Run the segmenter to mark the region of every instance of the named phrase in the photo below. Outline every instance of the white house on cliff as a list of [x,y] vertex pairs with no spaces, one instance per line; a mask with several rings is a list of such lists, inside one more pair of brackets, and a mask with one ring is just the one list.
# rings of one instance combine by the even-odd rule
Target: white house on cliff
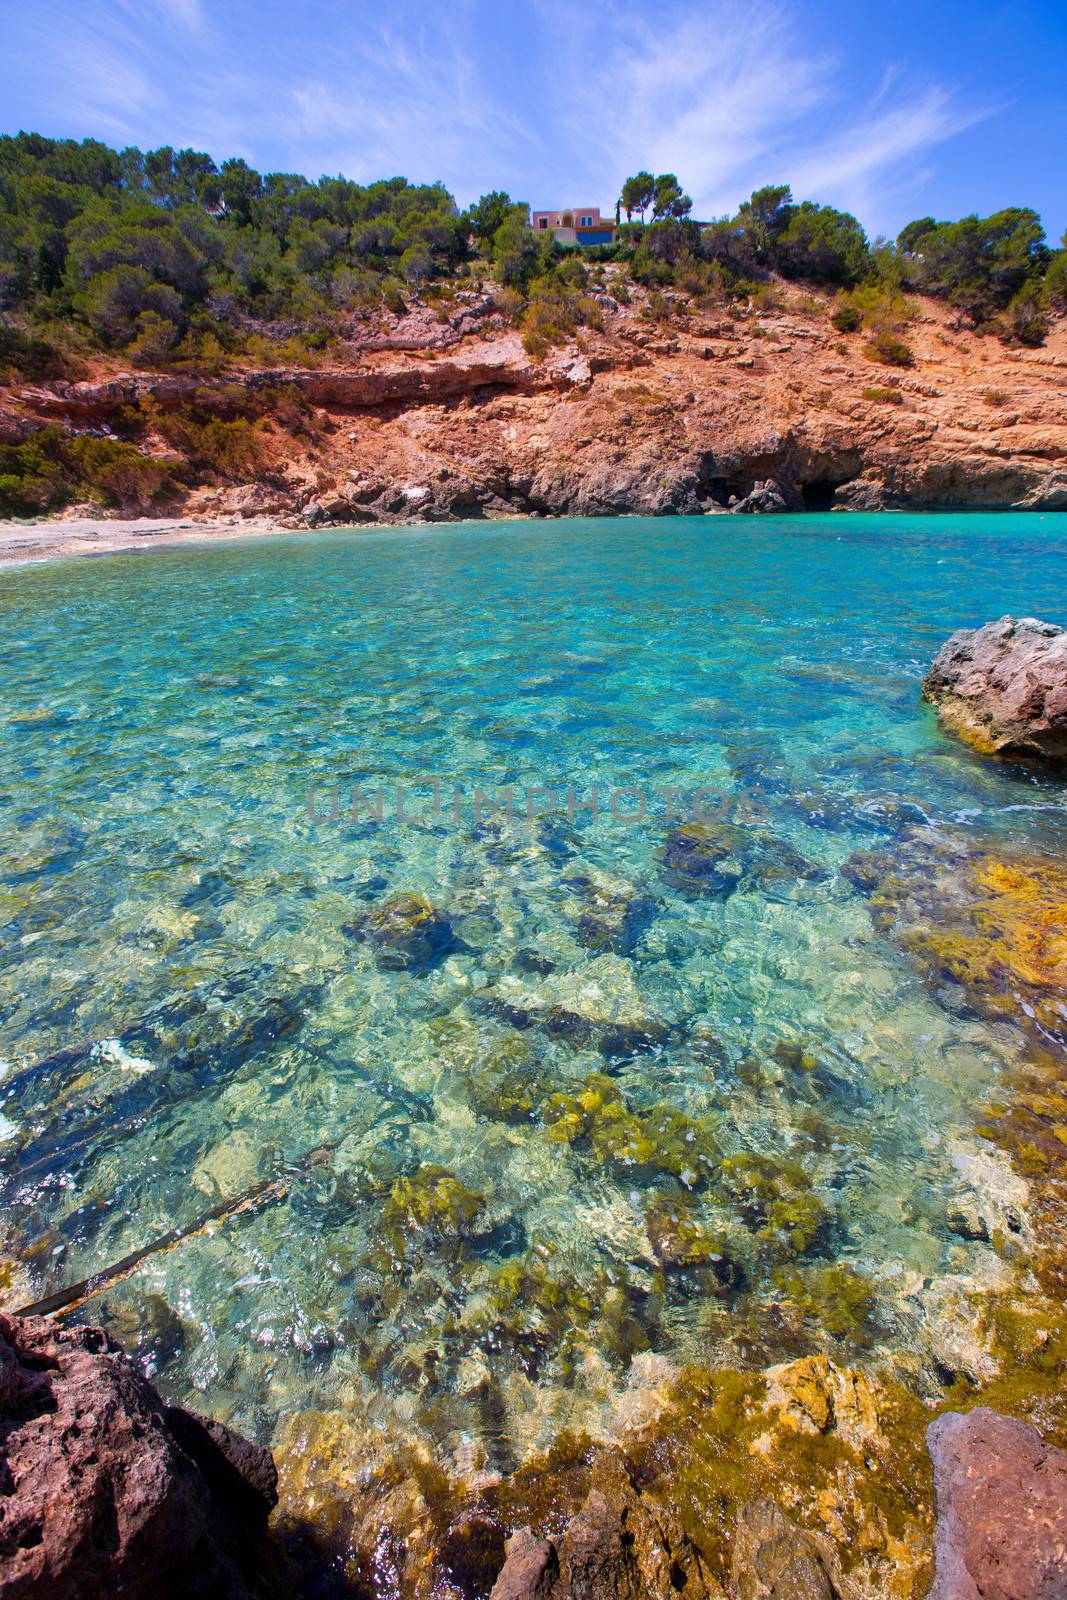
[[530,225],[535,232],[552,232],[557,240],[564,244],[596,245],[613,243],[615,233],[614,221],[602,218],[599,206],[580,206],[561,210],[543,211],[531,211]]

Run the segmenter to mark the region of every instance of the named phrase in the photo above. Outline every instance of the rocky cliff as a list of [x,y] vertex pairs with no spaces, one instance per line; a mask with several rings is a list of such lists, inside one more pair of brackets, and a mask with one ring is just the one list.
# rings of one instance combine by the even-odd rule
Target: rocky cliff
[[1067,508],[1067,319],[1059,318],[1042,348],[1013,347],[960,327],[949,307],[926,300],[906,330],[914,365],[891,368],[868,359],[866,335],[839,333],[830,322],[830,299],[783,286],[763,306],[702,311],[680,297],[598,294],[601,326],[536,362],[491,297],[460,294],[447,312],[416,305],[399,317],[383,311],[362,319],[325,365],[311,369],[137,373],[101,366],[87,382],[12,386],[0,393],[0,441],[20,441],[46,425],[134,440],[148,456],[174,455],[165,417],[192,406],[253,416],[259,452],[255,470],[221,466],[192,473],[156,511],[208,519],[270,515],[294,525],[404,522],[512,515],[695,514],[732,509]]

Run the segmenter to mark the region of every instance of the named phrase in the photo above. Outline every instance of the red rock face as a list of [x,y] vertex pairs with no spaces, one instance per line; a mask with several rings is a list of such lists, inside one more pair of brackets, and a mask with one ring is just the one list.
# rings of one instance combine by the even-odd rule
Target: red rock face
[[933,1422],[926,1436],[934,1464],[938,1519],[936,1539],[936,1576],[929,1600],[1061,1600],[1067,1593],[1067,1453],[1045,1445],[1035,1427],[983,1407],[966,1414],[948,1413]]
[[0,1314],[0,1596],[10,1600],[95,1600],[113,1593],[125,1600],[166,1600],[169,1596],[244,1597],[253,1570],[264,1560],[265,1523],[276,1496],[274,1468],[269,1454],[217,1424],[167,1406],[100,1329],[61,1329],[40,1318],[19,1319]]
[[950,728],[984,751],[1005,755],[1037,758],[1059,762],[1067,760],[1067,630],[1030,618],[1016,619],[1006,616],[977,630],[957,632],[942,648],[923,684],[923,694]]
[[[888,377],[863,357],[864,334],[843,341],[827,317],[831,298],[782,286],[780,307],[709,317],[675,293],[663,297],[666,321],[651,322],[646,292],[630,285],[625,304],[596,289],[599,325],[536,361],[488,294],[461,290],[450,313],[417,304],[399,320],[378,309],[354,313],[326,368],[266,370],[236,364],[228,373],[132,372],[106,356],[95,357],[90,381],[0,387],[0,440],[15,443],[45,424],[76,431],[137,422],[136,443],[146,454],[175,455],[152,419],[204,403],[223,416],[228,406],[259,418],[261,460],[252,484],[236,470],[188,474],[168,505],[131,503],[121,510],[218,520],[269,508],[235,498],[267,485],[270,513],[293,519],[290,525],[417,522],[520,515],[700,514],[739,505],[750,511],[958,507],[1067,509],[1067,428],[1061,396],[1067,364],[1067,317],[1057,317],[1043,349],[1015,349],[958,328],[950,307],[926,300],[908,330],[916,366]],[[293,395],[316,413],[313,440],[287,416]]]

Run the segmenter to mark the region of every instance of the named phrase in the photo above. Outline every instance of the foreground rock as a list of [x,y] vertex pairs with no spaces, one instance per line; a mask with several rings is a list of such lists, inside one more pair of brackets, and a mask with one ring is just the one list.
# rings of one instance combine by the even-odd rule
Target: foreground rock
[[771,514],[784,513],[790,509],[781,486],[773,478],[761,481],[757,481],[752,489],[746,496],[731,507],[734,512],[740,514]]
[[1060,762],[1067,759],[1067,630],[1036,619],[1005,616],[978,629],[957,631],[942,648],[923,682],[922,692],[947,727],[983,752]]
[[1058,1600],[1067,1593],[1067,1453],[1044,1444],[1040,1434],[1030,1425],[983,1407],[966,1414],[948,1413],[931,1424],[926,1438],[934,1466],[938,1517],[936,1539],[936,1577],[928,1600]]
[[43,1319],[0,1316],[0,1596],[21,1600],[91,1600],[113,1593],[127,1600],[165,1600],[197,1596],[240,1600],[254,1584],[266,1556],[266,1520],[276,1498],[276,1476],[270,1454],[220,1425],[166,1404],[103,1331],[92,1328],[58,1328]]

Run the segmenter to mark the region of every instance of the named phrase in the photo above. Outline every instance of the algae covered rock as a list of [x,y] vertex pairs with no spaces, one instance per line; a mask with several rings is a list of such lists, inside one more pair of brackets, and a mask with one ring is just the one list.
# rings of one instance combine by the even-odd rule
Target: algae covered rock
[[701,1272],[701,1283],[731,1289],[741,1287],[745,1274],[735,1243],[725,1227],[710,1220],[695,1206],[690,1196],[657,1190],[645,1210],[645,1226],[654,1255],[665,1272],[684,1270]]
[[382,968],[396,970],[426,968],[447,954],[457,944],[450,920],[424,896],[412,893],[400,893],[358,916],[343,928],[347,935],[370,946]]
[[923,829],[912,831],[893,852],[860,853],[849,860],[845,873],[868,898],[875,923],[919,960],[936,983],[950,980],[961,987],[969,1004],[980,1014],[997,1019],[1009,1017],[1043,1043],[1050,1038],[1067,1040],[1062,999],[1067,987],[1067,866],[1060,859],[1019,850],[993,841]]
[[664,843],[663,860],[669,877],[682,888],[724,899],[738,887],[754,852],[755,840],[751,831],[724,821],[699,821],[680,824],[670,830]]
[[489,998],[494,1009],[521,1028],[535,1024],[578,1045],[592,1045],[609,1055],[660,1044],[669,1030],[640,994],[630,961],[607,952],[594,958],[582,969],[546,975],[539,983],[507,973],[496,985]]
[[468,1100],[475,1112],[492,1120],[518,1124],[530,1123],[548,1095],[547,1078],[527,1040],[520,1033],[514,1032],[473,1051],[471,1059],[464,1064],[462,1075]]
[[975,630],[960,630],[942,647],[922,684],[923,697],[935,707],[943,724],[982,752],[1011,757],[1026,757],[1059,763],[1067,761],[1067,630],[1036,619],[1006,616]]
[[785,1301],[798,1315],[802,1325],[809,1325],[817,1332],[825,1332],[840,1340],[859,1346],[869,1343],[875,1300],[874,1285],[865,1275],[843,1262],[813,1264],[800,1268],[793,1264],[778,1266],[771,1274],[772,1282]]
[[692,1119],[666,1105],[631,1109],[614,1080],[603,1073],[592,1073],[577,1090],[553,1093],[544,1103],[541,1113],[550,1138],[587,1148],[599,1161],[616,1163],[628,1171],[668,1172],[690,1189],[709,1183],[719,1164],[719,1152],[714,1130],[706,1119]]
[[832,1432],[855,1448],[861,1448],[879,1435],[879,1421],[875,1388],[863,1372],[838,1366],[826,1356],[811,1356],[767,1369],[764,1376],[768,1384],[763,1408],[778,1411],[778,1424],[798,1433],[825,1434]]
[[831,1212],[814,1191],[811,1179],[797,1161],[760,1153],[743,1152],[723,1158],[720,1177],[724,1188],[737,1204],[743,1221],[770,1254],[801,1255],[814,1248],[833,1221]]
[[399,1177],[391,1188],[382,1208],[381,1219],[384,1227],[406,1237],[459,1238],[470,1236],[485,1209],[485,1197],[471,1190],[445,1168],[433,1165],[422,1165],[411,1177]]

